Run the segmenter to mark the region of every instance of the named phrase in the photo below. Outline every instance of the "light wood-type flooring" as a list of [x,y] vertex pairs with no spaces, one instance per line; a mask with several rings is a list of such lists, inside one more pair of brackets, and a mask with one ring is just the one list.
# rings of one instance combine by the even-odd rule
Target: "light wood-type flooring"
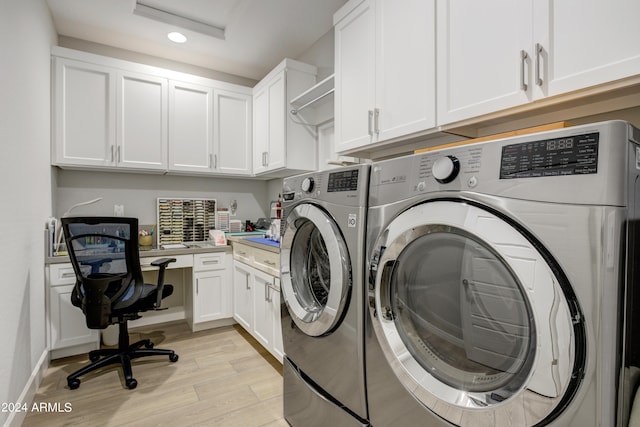
[[[157,356],[133,360],[133,374],[138,383],[137,389],[128,390],[125,386],[119,365],[112,365],[97,373],[90,373],[81,378],[81,386],[75,390],[67,389],[66,376],[88,362],[87,354],[52,361],[34,400],[38,404],[43,403],[58,404],[62,412],[29,412],[22,426],[167,426],[276,427],[288,425],[283,418],[282,366],[246,332],[238,326],[229,326],[193,333],[185,322],[173,322],[130,330],[130,342],[149,337],[157,347],[175,350],[180,359],[175,363],[169,362],[168,357]],[[63,413],[65,406],[72,410]]]

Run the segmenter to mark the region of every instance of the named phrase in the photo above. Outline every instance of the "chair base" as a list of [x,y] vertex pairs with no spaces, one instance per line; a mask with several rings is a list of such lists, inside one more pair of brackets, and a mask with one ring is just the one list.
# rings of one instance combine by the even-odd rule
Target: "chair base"
[[67,377],[68,387],[72,390],[77,389],[80,385],[80,376],[109,365],[119,363],[122,369],[127,389],[133,389],[137,387],[137,382],[133,377],[131,360],[136,358],[159,355],[164,356],[168,356],[171,362],[177,362],[179,357],[173,350],[157,349],[153,348],[154,344],[149,339],[145,339],[138,341],[133,344],[129,344],[129,337],[128,333],[127,320],[122,320],[119,324],[119,343],[117,349],[104,349],[94,350],[89,352],[89,358],[92,363],[78,370]]

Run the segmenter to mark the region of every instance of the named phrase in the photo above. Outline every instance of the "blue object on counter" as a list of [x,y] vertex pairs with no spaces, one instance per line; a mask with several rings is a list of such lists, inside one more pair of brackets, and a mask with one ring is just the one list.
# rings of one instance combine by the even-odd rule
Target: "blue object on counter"
[[265,238],[253,237],[248,237],[243,240],[245,240],[252,241],[258,243],[267,245],[275,247],[280,247],[280,243],[270,239]]

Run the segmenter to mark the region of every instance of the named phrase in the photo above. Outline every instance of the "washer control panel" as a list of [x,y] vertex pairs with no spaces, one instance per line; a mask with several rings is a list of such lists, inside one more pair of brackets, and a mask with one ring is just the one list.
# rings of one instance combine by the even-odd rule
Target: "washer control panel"
[[500,167],[500,179],[525,178],[586,174],[597,174],[599,134],[597,131],[591,133],[506,145],[502,147]]

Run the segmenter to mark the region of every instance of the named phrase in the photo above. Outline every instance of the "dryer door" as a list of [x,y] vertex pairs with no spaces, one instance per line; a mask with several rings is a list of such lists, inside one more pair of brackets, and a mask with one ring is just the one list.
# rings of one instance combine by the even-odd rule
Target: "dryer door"
[[281,285],[282,295],[292,317],[299,329],[309,336],[320,336],[329,333],[335,329],[343,317],[351,286],[351,267],[346,244],[338,227],[330,215],[316,205],[305,203],[297,206],[287,214],[285,228],[281,245]]
[[554,417],[571,399],[577,388],[576,372],[581,372],[584,362],[583,340],[584,332],[576,301],[564,291],[559,277],[549,263],[550,257],[542,254],[530,240],[512,224],[479,206],[457,201],[435,201],[412,207],[400,215],[391,223],[376,243],[372,265],[375,272],[375,306],[371,310],[375,332],[389,364],[405,387],[420,401],[434,412],[456,425],[466,426],[489,425],[493,426],[514,425],[531,426]]

